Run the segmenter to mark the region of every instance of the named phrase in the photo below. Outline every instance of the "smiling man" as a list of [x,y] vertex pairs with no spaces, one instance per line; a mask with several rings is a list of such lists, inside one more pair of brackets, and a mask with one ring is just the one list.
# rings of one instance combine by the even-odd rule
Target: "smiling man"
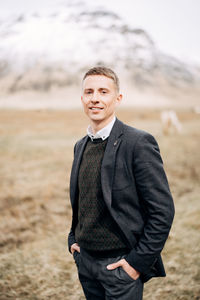
[[79,277],[86,299],[91,300],[141,300],[143,293],[143,284],[152,277],[165,276],[165,272],[160,253],[161,253],[170,230],[174,215],[174,206],[164,169],[157,142],[153,136],[146,132],[129,126],[117,119],[115,115],[116,108],[123,98],[119,91],[119,81],[117,76],[111,69],[104,67],[96,67],[89,70],[84,76],[82,84],[82,94],[81,99],[84,110],[90,121],[86,136],[76,143],[74,150],[74,160],[71,173],[70,188],[70,196],[72,207],[72,224],[68,239],[69,251],[73,254],[78,270]]

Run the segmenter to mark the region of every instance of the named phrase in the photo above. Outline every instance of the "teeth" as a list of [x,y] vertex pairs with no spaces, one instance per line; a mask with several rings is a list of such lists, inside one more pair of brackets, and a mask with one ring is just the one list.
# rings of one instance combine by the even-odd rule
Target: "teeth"
[[91,108],[91,110],[101,110],[101,108]]

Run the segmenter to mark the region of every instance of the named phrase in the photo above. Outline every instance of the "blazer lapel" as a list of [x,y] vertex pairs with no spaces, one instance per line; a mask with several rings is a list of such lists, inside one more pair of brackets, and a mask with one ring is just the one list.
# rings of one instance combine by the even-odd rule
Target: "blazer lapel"
[[121,140],[123,132],[123,123],[117,119],[116,120],[116,121],[111,132],[110,136],[109,136],[107,145],[105,150],[104,157],[102,162],[101,171],[101,182],[104,199],[108,206],[111,206],[112,198],[112,186],[114,173],[115,163],[117,151],[121,142]]
[[82,141],[77,145],[77,149],[76,149],[73,163],[72,168],[70,182],[70,196],[72,204],[72,207],[75,203],[76,197],[78,190],[78,177],[79,169],[83,153],[84,150],[87,142],[88,140],[88,136],[85,136]]

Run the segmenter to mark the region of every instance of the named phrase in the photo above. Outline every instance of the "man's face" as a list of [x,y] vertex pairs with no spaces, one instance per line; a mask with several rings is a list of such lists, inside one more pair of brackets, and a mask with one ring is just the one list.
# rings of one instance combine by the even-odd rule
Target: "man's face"
[[115,114],[115,109],[117,105],[121,102],[122,95],[119,94],[116,87],[114,82],[112,79],[102,75],[93,75],[86,77],[84,81],[83,80],[82,94],[81,98],[84,109],[85,112],[93,124],[101,125],[102,128],[108,124],[111,121]]

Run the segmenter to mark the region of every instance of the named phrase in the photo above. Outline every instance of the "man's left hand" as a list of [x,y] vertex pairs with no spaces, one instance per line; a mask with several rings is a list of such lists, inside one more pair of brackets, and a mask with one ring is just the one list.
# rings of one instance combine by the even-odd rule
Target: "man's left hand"
[[112,264],[109,264],[107,267],[108,270],[113,270],[119,267],[122,267],[127,274],[134,280],[137,280],[140,275],[140,274],[141,273],[136,270],[131,266],[129,264],[125,259],[122,259]]

